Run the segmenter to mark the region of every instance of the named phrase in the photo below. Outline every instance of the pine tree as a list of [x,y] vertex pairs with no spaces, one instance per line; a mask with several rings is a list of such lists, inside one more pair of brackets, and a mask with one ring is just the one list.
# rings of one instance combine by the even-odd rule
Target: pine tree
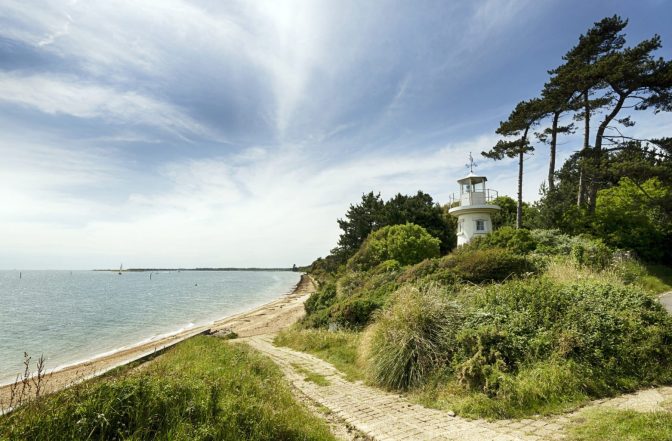
[[523,164],[525,155],[534,151],[534,147],[530,144],[528,136],[530,129],[542,119],[546,112],[543,101],[539,98],[535,98],[530,100],[519,102],[506,121],[500,122],[500,126],[496,131],[496,133],[505,137],[514,137],[514,139],[500,139],[493,148],[486,152],[482,152],[483,156],[496,160],[500,160],[506,157],[513,158],[518,157],[518,185],[516,227],[522,229],[522,213],[523,205],[522,196],[523,174]]

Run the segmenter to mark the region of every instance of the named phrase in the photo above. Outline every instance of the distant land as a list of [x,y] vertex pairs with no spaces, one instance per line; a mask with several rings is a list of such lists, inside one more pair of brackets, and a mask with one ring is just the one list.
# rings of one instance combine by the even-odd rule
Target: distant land
[[[226,267],[224,268],[130,268],[121,270],[121,272],[150,272],[169,271],[173,272],[186,271],[298,271],[298,268],[287,267],[285,268],[264,268],[252,267],[246,268]],[[119,269],[95,269],[92,271],[119,271]]]

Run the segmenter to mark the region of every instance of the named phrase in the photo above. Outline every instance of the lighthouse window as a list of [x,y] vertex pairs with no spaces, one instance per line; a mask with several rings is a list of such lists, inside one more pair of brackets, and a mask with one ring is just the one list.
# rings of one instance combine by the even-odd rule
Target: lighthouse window
[[479,231],[485,231],[485,221],[483,220],[476,220],[476,230]]

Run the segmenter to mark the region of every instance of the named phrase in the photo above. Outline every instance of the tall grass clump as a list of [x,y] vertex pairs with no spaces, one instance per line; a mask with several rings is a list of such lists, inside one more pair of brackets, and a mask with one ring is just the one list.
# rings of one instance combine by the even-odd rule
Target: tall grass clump
[[0,419],[0,439],[9,441],[28,440],[292,440],[333,440],[326,425],[311,414],[295,401],[278,368],[268,359],[246,347],[230,345],[221,340],[208,337],[196,337],[180,344],[142,369],[136,371],[123,369],[115,374],[89,381],[33,402]]
[[366,332],[363,338],[362,355],[371,381],[381,386],[392,389],[406,389],[422,384],[436,368],[448,362],[454,349],[454,335],[463,317],[458,306],[446,299],[442,290],[434,284],[420,288],[405,286],[395,293],[395,300],[391,307],[379,314],[375,322]]

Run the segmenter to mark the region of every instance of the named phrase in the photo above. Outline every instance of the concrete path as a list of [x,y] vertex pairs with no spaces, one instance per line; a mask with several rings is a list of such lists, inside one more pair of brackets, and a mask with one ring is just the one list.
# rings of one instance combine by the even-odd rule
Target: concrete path
[[[426,408],[408,401],[402,396],[364,385],[360,382],[350,382],[332,365],[312,355],[272,345],[273,335],[260,335],[240,339],[268,356],[279,365],[292,385],[311,400],[328,409],[349,424],[372,439],[384,441],[404,440],[519,441],[566,440],[565,431],[572,421],[587,410],[597,407],[646,412],[672,410],[672,387],[663,387],[648,389],[614,398],[595,401],[575,412],[566,415],[515,420],[468,420],[442,411]],[[327,379],[330,384],[321,386],[306,379],[308,373],[318,374]]]
[[659,297],[659,299],[660,303],[664,306],[667,311],[672,314],[672,291],[664,293]]
[[[470,420],[450,415],[446,412],[426,408],[409,402],[398,395],[386,392],[358,383],[353,383],[344,379],[341,373],[328,363],[314,356],[282,347],[275,347],[272,343],[273,336],[266,335],[244,339],[248,344],[272,358],[281,368],[292,385],[304,394],[321,405],[326,407],[350,424],[375,440],[447,440],[476,441],[488,440],[495,441],[534,441],[544,439],[563,439],[557,432],[561,428],[558,424],[543,420],[491,422],[480,420]],[[324,376],[330,384],[321,386],[305,379],[307,371]]]

